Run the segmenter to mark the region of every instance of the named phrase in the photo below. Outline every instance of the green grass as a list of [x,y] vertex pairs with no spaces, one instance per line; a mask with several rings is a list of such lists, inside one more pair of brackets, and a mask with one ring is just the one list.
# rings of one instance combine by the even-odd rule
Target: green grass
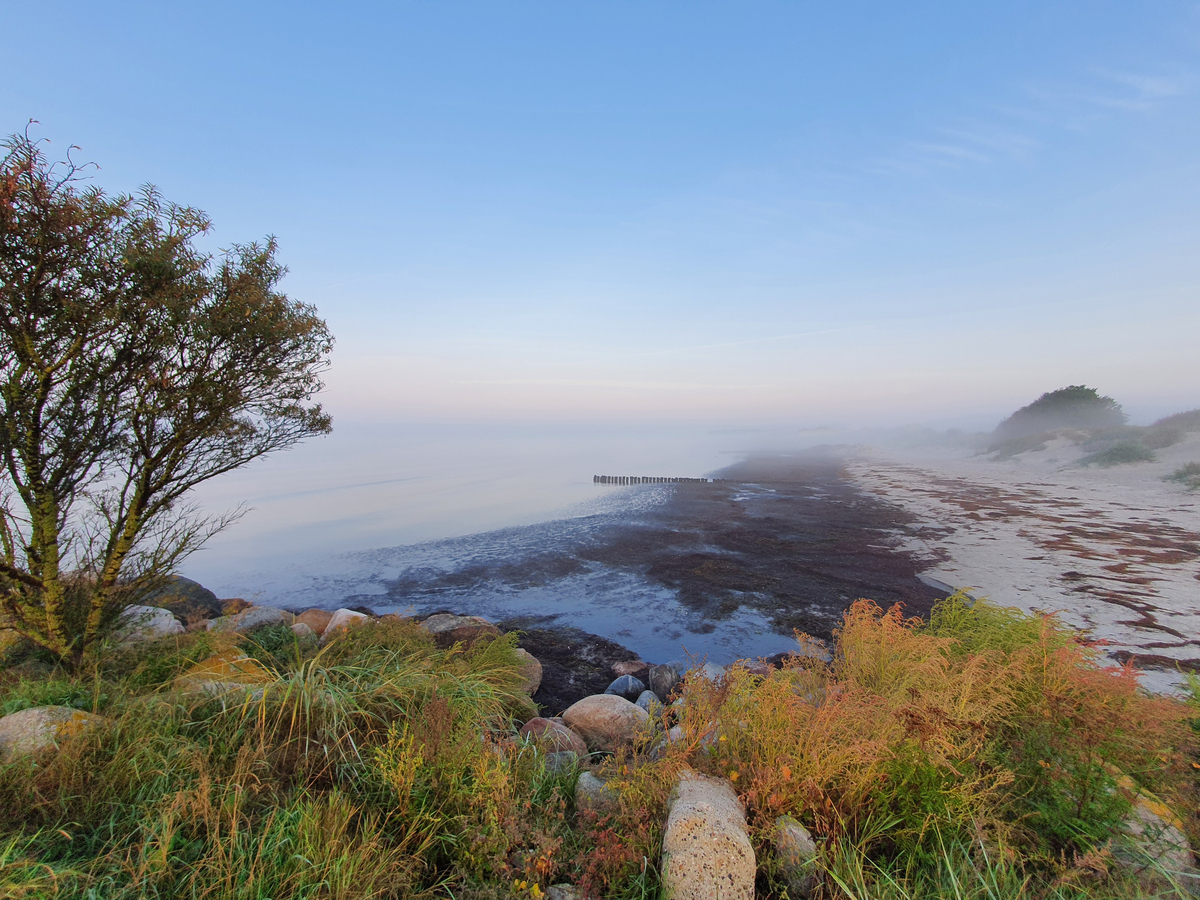
[[1152,450],[1140,441],[1128,440],[1121,440],[1106,449],[1086,456],[1079,460],[1079,465],[1083,466],[1098,465],[1102,467],[1110,467],[1114,466],[1155,460],[1155,456]]
[[1196,462],[1191,462],[1181,467],[1164,479],[1180,483],[1190,490],[1195,490],[1200,489],[1200,463]]
[[[784,883],[771,849],[771,824],[783,813],[803,821],[818,838],[817,879],[821,898],[1024,900],[1181,897],[1166,877],[1138,880],[1115,864],[1121,822],[1139,790],[1195,810],[1195,745],[1200,733],[1200,681],[1189,706],[1142,696],[1128,672],[1104,669],[1094,651],[1056,622],[956,596],[938,606],[927,624],[856,603],[838,635],[833,663],[804,658],[763,678],[735,666],[720,684],[689,675],[682,706],[663,709],[664,725],[679,724],[690,739],[652,760],[646,744],[598,762],[620,796],[619,810],[602,816],[573,810],[573,774],[548,771],[541,747],[516,737],[516,726],[534,711],[522,693],[513,635],[465,649],[439,649],[412,623],[391,620],[351,631],[325,646],[296,641],[288,629],[264,628],[248,636],[192,634],[101,655],[82,676],[20,676],[0,670],[0,711],[53,703],[98,712],[109,722],[42,760],[15,759],[0,768],[0,897],[211,900],[450,897],[460,900],[537,900],[549,885],[569,880],[597,897],[646,900],[661,896],[660,851],[667,796],[681,766],[732,779],[745,806],[760,865],[759,896],[782,900]],[[191,696],[174,693],[172,680],[196,661],[236,645],[268,667],[275,677],[261,695]]]

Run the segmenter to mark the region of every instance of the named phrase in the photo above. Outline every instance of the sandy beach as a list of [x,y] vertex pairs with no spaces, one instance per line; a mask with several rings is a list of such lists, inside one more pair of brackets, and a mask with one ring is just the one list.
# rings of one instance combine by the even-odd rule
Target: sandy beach
[[1150,690],[1171,691],[1184,682],[1181,672],[1200,672],[1200,495],[1163,478],[1185,463],[1200,459],[1200,435],[1192,434],[1183,442],[1157,452],[1155,461],[1105,468],[1079,465],[1081,450],[1067,439],[1054,440],[1042,450],[999,461],[988,456],[949,452],[856,448],[846,456],[844,473],[856,487],[912,515],[915,524],[895,532],[898,546],[924,561],[922,575],[1026,611],[1056,612],[1066,622],[1105,642],[1104,650],[1114,661],[1131,661],[1144,672],[1142,682]]

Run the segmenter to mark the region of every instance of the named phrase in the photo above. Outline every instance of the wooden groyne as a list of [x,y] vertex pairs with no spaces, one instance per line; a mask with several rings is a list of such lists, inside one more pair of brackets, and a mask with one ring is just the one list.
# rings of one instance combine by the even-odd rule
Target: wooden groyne
[[686,483],[707,484],[716,483],[724,479],[716,479],[689,477],[630,476],[593,475],[593,484],[628,485],[651,484],[679,484]]

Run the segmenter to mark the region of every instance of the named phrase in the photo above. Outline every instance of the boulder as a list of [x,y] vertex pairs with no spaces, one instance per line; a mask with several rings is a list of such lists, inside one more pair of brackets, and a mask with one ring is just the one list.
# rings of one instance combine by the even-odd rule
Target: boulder
[[264,685],[274,680],[273,675],[258,661],[248,657],[240,650],[235,649],[213,655],[191,667],[175,679],[173,685],[176,690],[188,693],[202,693],[216,696],[237,691],[260,692]]
[[619,808],[619,800],[616,792],[607,787],[606,783],[588,771],[581,773],[576,782],[575,793],[576,809],[590,811],[600,814],[614,811]]
[[499,635],[500,631],[496,626],[484,618],[476,616],[462,616],[446,613],[432,615],[421,623],[420,627],[432,636],[439,647],[448,648],[459,642],[469,646],[482,637]]
[[175,574],[167,579],[161,588],[142,599],[146,604],[166,609],[182,621],[206,620],[216,618],[223,614],[222,603],[211,590],[190,579]]
[[1142,880],[1149,882],[1160,881],[1163,873],[1193,895],[1200,895],[1200,871],[1196,867],[1190,844],[1182,829],[1182,824],[1164,804],[1143,796],[1137,796],[1130,816],[1121,829],[1138,852],[1132,853],[1120,849],[1114,854],[1123,865],[1135,871]]
[[162,637],[184,633],[185,629],[170,611],[156,607],[135,605],[128,607],[121,613],[112,633],[112,639],[121,644],[127,644],[158,639]]
[[536,693],[541,684],[543,673],[542,665],[534,656],[523,649],[517,648],[515,652],[522,662],[521,675],[523,680],[522,689],[527,695],[532,696]]
[[644,690],[638,697],[635,704],[646,711],[649,715],[653,716],[657,715],[657,711],[662,705],[654,691]]
[[305,624],[317,635],[322,634],[325,630],[333,616],[332,612],[327,610],[315,608],[311,608],[306,610],[296,617],[296,622]]
[[562,883],[548,887],[545,892],[545,900],[585,900],[585,894],[583,890],[577,886],[566,883]]
[[566,726],[541,717],[536,717],[525,723],[520,730],[521,737],[532,737],[542,742],[554,751],[572,751],[585,758],[588,753],[588,747],[582,738]]
[[785,881],[788,886],[789,896],[800,900],[809,896],[816,885],[816,875],[812,864],[817,854],[817,847],[809,831],[794,817],[786,815],[776,819],[775,838],[774,842],[776,854]]
[[572,751],[558,751],[547,753],[545,757],[545,768],[552,774],[557,775],[572,771],[578,767],[580,758],[578,754]]
[[717,681],[724,677],[727,669],[723,666],[707,662],[699,668],[699,673],[702,677],[712,681]]
[[64,741],[84,733],[106,722],[105,717],[62,706],[45,706],[25,709],[0,718],[0,761],[6,761],[19,755],[37,755],[57,747]]
[[622,745],[632,743],[649,717],[645,711],[627,700],[614,694],[588,696],[574,704],[564,712],[563,719],[569,728],[583,738],[590,751],[611,751]]
[[625,675],[617,678],[606,689],[605,693],[620,696],[632,702],[646,689],[646,685],[640,680],[630,675]]
[[298,621],[291,625],[291,629],[299,640],[317,639],[317,633],[306,623]]
[[681,680],[678,671],[671,665],[657,665],[650,668],[648,676],[649,689],[654,692],[662,703],[668,703],[672,693]]
[[322,638],[327,640],[338,632],[343,630],[370,622],[371,617],[363,613],[341,607],[333,613],[322,634]]
[[756,864],[754,851],[747,833],[744,811],[731,784],[726,780],[707,777],[686,771],[681,774],[670,799],[663,843],[663,886],[665,894],[675,900],[754,900]]
[[286,611],[272,607],[260,606],[250,606],[235,614],[223,616],[209,621],[206,629],[216,632],[235,632],[242,633],[254,628],[267,625],[284,624],[290,626],[294,621],[294,616]]
[[641,660],[623,660],[615,663],[611,666],[611,670],[616,677],[628,675],[636,677],[645,681],[646,675],[650,668],[649,664]]

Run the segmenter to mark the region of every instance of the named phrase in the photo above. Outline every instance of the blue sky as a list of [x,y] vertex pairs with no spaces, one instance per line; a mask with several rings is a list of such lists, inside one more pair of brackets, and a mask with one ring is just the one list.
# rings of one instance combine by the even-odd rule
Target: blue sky
[[327,403],[343,420],[668,418],[810,425],[918,422],[987,425],[1046,390],[1084,382],[1118,398],[1140,420],[1200,403],[1200,6],[1193,2],[941,4],[843,3],[70,3],[4,4],[0,108],[5,133],[35,117],[53,152],[74,143],[101,166],[96,182],[115,191],[155,182],[168,198],[206,209],[216,222],[213,247],[275,234],[291,271],[286,290],[322,310],[338,338]]

